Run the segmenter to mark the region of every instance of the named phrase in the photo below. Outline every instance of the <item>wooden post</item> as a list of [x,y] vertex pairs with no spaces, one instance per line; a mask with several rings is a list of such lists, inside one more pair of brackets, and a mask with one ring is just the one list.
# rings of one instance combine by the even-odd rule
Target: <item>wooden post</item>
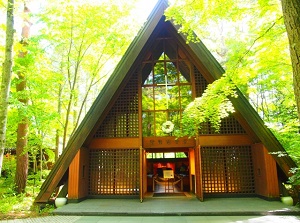
[[200,145],[199,145],[195,147],[195,175],[196,189],[195,193],[197,197],[200,201],[203,201],[203,196],[202,179],[202,171],[201,158]]
[[144,196],[143,181],[143,170],[144,164],[143,166],[144,160],[144,152],[142,146],[140,146],[140,152],[139,150],[140,154],[140,185],[139,189],[140,195],[139,193],[140,199],[141,204],[143,201]]
[[255,182],[255,186],[256,194],[257,194],[264,197],[271,198],[278,198],[279,196],[279,191],[277,171],[276,162],[273,158],[268,152],[267,150],[262,143],[260,143],[252,145],[253,166],[254,170]]

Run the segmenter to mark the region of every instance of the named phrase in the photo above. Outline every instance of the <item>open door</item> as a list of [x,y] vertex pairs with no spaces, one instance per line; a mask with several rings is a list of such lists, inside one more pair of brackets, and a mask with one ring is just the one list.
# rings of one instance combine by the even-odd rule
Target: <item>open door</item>
[[203,201],[203,194],[202,177],[202,170],[201,153],[201,149],[200,145],[199,145],[195,147],[195,153],[194,151],[195,157],[195,194],[197,198],[201,201]]

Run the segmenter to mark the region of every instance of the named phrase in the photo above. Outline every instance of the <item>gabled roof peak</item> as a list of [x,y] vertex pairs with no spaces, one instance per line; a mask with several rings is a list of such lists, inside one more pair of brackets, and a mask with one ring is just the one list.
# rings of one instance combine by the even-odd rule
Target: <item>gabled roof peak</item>
[[[165,21],[164,13],[168,6],[168,0],[158,0],[158,1],[149,16],[147,21],[130,45],[112,74],[81,123],[73,135],[69,140],[68,144],[54,166],[49,175],[43,184],[40,192],[35,201],[38,202],[47,202],[55,189],[66,174],[70,165],[80,148],[88,147],[87,139],[90,138],[102,115],[105,115],[106,109],[115,98],[117,94],[118,89],[121,88],[124,80],[128,80],[128,76],[132,73],[141,62],[145,55],[153,45],[156,37],[163,31],[169,32],[176,40],[180,46],[184,46],[185,52],[192,58],[194,64],[202,69],[198,69],[208,82],[212,82],[218,79],[224,73],[223,69],[202,42],[186,44],[186,39],[183,34],[178,34],[179,27],[168,21]],[[284,150],[279,143],[269,130],[265,127],[263,122],[242,94],[238,92],[240,94],[238,98],[232,99],[235,106],[240,113],[241,117],[245,117],[245,123],[257,131],[261,140],[271,152]],[[278,160],[281,167],[288,172],[289,168],[295,166],[294,162],[287,156]],[[158,58],[162,52],[157,49]],[[165,52],[170,55],[173,52],[169,50]],[[144,79],[146,78],[146,73]]]

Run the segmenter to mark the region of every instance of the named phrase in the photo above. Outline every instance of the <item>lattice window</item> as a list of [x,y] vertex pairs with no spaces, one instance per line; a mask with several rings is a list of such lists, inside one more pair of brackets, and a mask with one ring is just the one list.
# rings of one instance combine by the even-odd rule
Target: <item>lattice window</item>
[[[224,118],[221,123],[221,126],[219,131],[217,131],[213,128],[209,122],[203,123],[202,122],[201,127],[199,131],[199,134],[243,134],[247,133],[245,131],[239,123],[233,116],[229,116],[228,118]],[[196,67],[194,67],[195,83],[196,93],[196,97],[201,97],[207,87],[208,83],[201,73],[200,72]]]
[[232,193],[239,194],[254,194],[255,192],[254,176],[251,152],[251,146],[234,146],[230,147],[201,147],[202,160],[203,192],[211,194],[215,193],[232,194]]
[[131,78],[111,110],[95,134],[93,138],[111,137],[109,138],[116,137],[137,137],[139,133],[138,110],[138,76],[135,72],[132,78]]
[[184,109],[192,100],[192,94],[191,73],[190,62],[184,53],[172,38],[157,38],[157,48],[152,49],[152,57],[149,57],[143,62],[144,66],[141,72],[145,76],[142,85],[142,102],[143,136],[149,136],[164,137],[162,136],[172,135],[172,133],[167,133],[162,130],[162,125],[167,121],[171,121],[174,125],[173,132],[180,130],[182,113]]
[[89,195],[93,196],[102,195],[139,195],[139,149],[98,149],[96,150],[90,150],[90,165],[89,172],[90,170],[89,189]]
[[223,119],[221,122],[220,134],[244,134],[246,133],[242,126],[239,123],[235,118],[235,117],[231,115],[231,116],[228,117]]
[[201,97],[207,87],[208,83],[206,80],[200,72],[195,66],[194,68],[195,84],[196,93],[196,97]]
[[202,124],[200,129],[199,130],[199,134],[246,134],[245,130],[243,128],[235,118],[233,115],[230,115],[229,117],[222,119],[221,124],[219,131],[215,131],[217,130],[213,128],[209,122],[203,123]]

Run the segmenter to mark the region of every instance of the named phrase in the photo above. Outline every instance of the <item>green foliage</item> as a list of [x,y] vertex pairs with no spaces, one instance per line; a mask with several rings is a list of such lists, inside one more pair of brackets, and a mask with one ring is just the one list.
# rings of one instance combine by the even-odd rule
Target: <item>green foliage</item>
[[[14,190],[15,186],[14,185],[14,180],[16,168],[16,161],[14,155],[8,155],[4,158],[3,169],[6,173],[0,179],[0,221],[5,216],[11,213],[17,213],[20,215],[35,215],[39,214],[39,210],[34,210],[33,203],[36,196],[39,191],[37,188],[41,188],[40,187],[42,183],[38,174],[29,174],[27,184],[26,193],[22,194],[17,194]],[[52,211],[50,207],[45,210],[43,214],[46,212]]]
[[[63,129],[67,129],[67,135],[71,134],[101,89],[107,78],[133,38],[142,23],[138,17],[131,15],[137,1],[104,0],[94,4],[86,1],[51,1],[36,17],[39,22],[39,35],[29,39],[26,48],[28,52],[24,58],[15,57],[14,75],[7,130],[7,147],[15,147],[17,124],[25,114],[30,119],[29,145],[28,149],[34,158],[42,150],[54,160],[55,137],[57,132],[61,133]],[[181,25],[181,32],[187,35],[188,41],[198,41],[194,34],[196,33],[219,61],[226,69],[226,76],[210,85],[202,97],[197,99],[187,107],[183,115],[183,133],[175,129],[176,135],[184,135],[195,136],[202,122],[210,121],[216,129],[220,126],[220,119],[235,111],[227,98],[235,97],[234,91],[236,85],[241,89],[264,120],[276,133],[277,137],[298,164],[299,158],[299,144],[298,121],[292,85],[292,71],[285,28],[283,22],[280,1],[271,0],[247,1],[221,0],[217,1],[173,0],[166,13],[167,19],[173,20],[175,24]],[[18,81],[17,75],[21,73],[26,74],[28,87],[25,92],[16,93],[15,86]],[[20,201],[21,197],[15,197],[12,189],[3,193],[1,188],[1,196],[13,196],[10,200]],[[36,175],[29,180],[29,190],[34,191],[32,185],[38,183],[40,176]],[[5,162],[4,167],[11,175],[15,164]],[[15,55],[25,50],[23,44],[15,44]],[[25,108],[17,99],[29,97],[29,105]],[[10,180],[14,179],[10,177],[0,184],[13,189]],[[157,114],[160,123],[165,122],[166,114]],[[173,109],[177,106],[175,96],[168,105]],[[0,61],[2,62],[4,45],[0,44]],[[1,13],[5,11],[5,1],[0,1]],[[151,98],[143,96],[148,105],[153,103]],[[178,89],[174,88],[168,92],[173,97]],[[164,74],[156,81],[164,83]],[[179,118],[172,113],[173,124]],[[5,26],[1,20],[0,29],[4,31]],[[0,40],[4,40],[4,32],[0,32]],[[70,103],[70,115],[65,111]],[[292,180],[298,184],[298,174]],[[190,101],[187,96],[185,105]],[[158,105],[165,108],[165,103]],[[162,90],[161,95],[166,96]],[[66,124],[67,119],[71,124]]]
[[[9,179],[8,181],[13,178],[14,174],[15,174],[16,166],[16,162],[15,157],[11,155],[8,152],[4,157],[3,162],[3,166],[2,171],[3,177]],[[10,182],[5,182],[8,183],[12,183]]]
[[[31,28],[35,32],[38,28],[38,35],[29,37],[25,45],[15,42],[14,49],[15,53],[10,103],[6,136],[6,147],[14,148],[16,144],[16,133],[17,125],[23,117],[28,117],[29,121],[28,143],[27,150],[30,154],[30,159],[34,160],[39,156],[41,151],[47,156],[49,161],[54,162],[54,150],[56,146],[56,133],[61,137],[61,133],[65,130],[65,137],[69,137],[98,94],[109,75],[144,21],[139,19],[133,14],[136,0],[131,1],[106,0],[95,3],[90,1],[55,1],[47,2],[38,14],[31,14],[30,20],[36,21]],[[26,76],[27,86],[25,91],[16,93],[16,85],[19,81],[18,75]],[[28,105],[24,106],[18,99],[29,99]],[[36,167],[46,169],[45,163]],[[20,52],[26,52],[23,57],[18,57]],[[38,174],[34,178],[44,178]],[[1,23],[1,29],[6,27]],[[42,175],[47,174],[43,169]],[[3,168],[8,168],[6,163]],[[0,35],[1,40],[5,36]],[[0,49],[4,49],[2,43]],[[69,109],[69,114],[65,111]],[[28,186],[30,189],[30,181]]]
[[[6,134],[6,147],[15,148],[16,138],[16,131],[18,123],[25,117],[28,117],[29,121],[28,145],[26,150],[33,156],[41,150],[49,151],[47,156],[53,156],[53,152],[49,148],[54,149],[54,141],[50,138],[54,138],[55,130],[53,127],[58,125],[58,115],[52,103],[56,98],[52,90],[57,84],[57,77],[46,71],[47,61],[44,54],[45,53],[40,47],[40,43],[41,39],[39,37],[35,37],[28,40],[26,48],[27,52],[23,58],[18,57],[15,59],[14,74],[22,75],[26,76],[27,86],[26,90],[21,92],[16,92],[16,85],[19,81],[18,76],[15,75],[12,81],[12,91],[10,101],[10,107],[8,117],[8,126]],[[29,98],[29,104],[26,106],[18,100]],[[20,50],[25,47],[17,44],[16,49]]]
[[[230,86],[232,82],[240,88],[266,123],[273,131],[290,156],[299,164],[300,160],[299,147],[300,143],[299,132],[299,123],[293,90],[292,69],[289,51],[289,47],[281,9],[281,2],[273,0],[245,1],[210,1],[206,4],[202,1],[190,1],[174,0],[166,13],[168,19],[181,26],[181,32],[187,35],[188,41],[195,41],[191,36],[194,30],[201,39],[226,69],[226,75],[231,76],[220,85],[217,81],[211,85]],[[185,134],[195,136],[198,130],[188,126],[195,126],[199,127],[201,122],[210,121],[218,128],[223,112],[219,112],[222,106],[226,113],[227,106],[223,104],[231,93],[219,91],[212,92],[208,98],[206,94],[202,98],[196,99],[186,110],[183,118]],[[296,186],[300,184],[300,170],[296,168],[291,170],[294,175],[290,179]],[[280,156],[286,154],[276,154]],[[208,107],[207,111],[203,109]]]
[[[287,124],[283,127],[279,128],[273,128],[273,131],[275,135],[279,140],[286,150],[287,154],[274,154],[279,156],[285,156],[288,154],[295,162],[299,167],[300,163],[300,152],[299,148],[300,144],[299,123],[298,123],[295,118],[295,122],[285,123]],[[289,179],[289,183],[293,185],[298,186],[300,185],[300,170],[297,166],[296,168],[292,168],[290,171],[292,175]]]
[[197,98],[191,103],[187,107],[184,111],[182,121],[182,133],[177,132],[177,136],[197,136],[198,131],[201,127],[201,123],[208,122],[208,120],[217,131],[219,130],[222,119],[226,117],[235,111],[228,97],[236,97],[235,90],[235,85],[227,83],[232,83],[229,78],[229,76],[225,76],[214,82],[214,84],[209,85],[201,97]]
[[[38,17],[43,25],[41,31],[43,38],[43,45],[48,45],[45,49],[49,63],[48,72],[56,76],[58,80],[54,86],[53,93],[56,97],[55,105],[59,115],[59,124],[54,127],[63,138],[63,148],[68,137],[73,134],[80,121],[98,94],[117,62],[124,53],[127,47],[137,31],[140,22],[133,18],[131,14],[135,1],[104,1],[96,2],[86,1],[55,1],[47,3],[45,8]],[[58,3],[64,10],[57,9]]]
[[188,42],[191,41],[198,41],[198,39],[193,32],[197,31],[197,35],[201,36],[206,33],[205,29],[199,29],[199,27],[203,27],[203,25],[208,23],[213,20],[217,21],[225,18],[240,19],[241,15],[245,12],[244,7],[239,7],[243,4],[248,4],[241,2],[224,0],[218,1],[212,1],[196,0],[198,1],[190,0],[175,0],[170,2],[170,7],[166,11],[166,17],[168,20],[172,20],[175,24],[180,25],[180,32],[186,34]]

